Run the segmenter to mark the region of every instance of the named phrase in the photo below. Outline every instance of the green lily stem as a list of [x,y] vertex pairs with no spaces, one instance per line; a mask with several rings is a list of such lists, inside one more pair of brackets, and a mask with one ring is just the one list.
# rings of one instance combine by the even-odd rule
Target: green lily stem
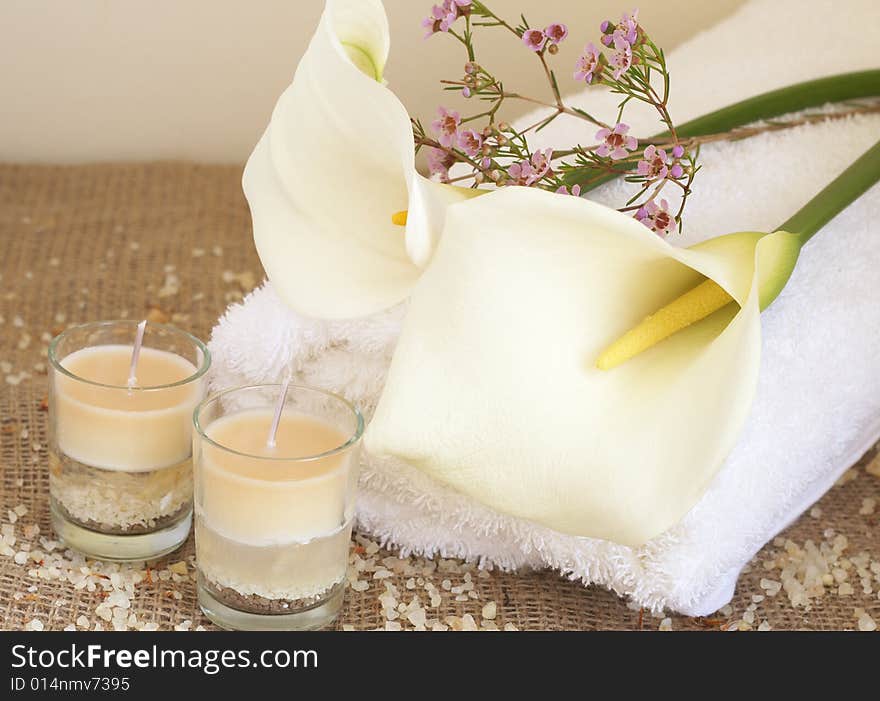
[[[760,294],[762,310],[771,304],[785,286],[797,262],[799,250],[820,229],[873,185],[880,181],[880,140],[776,230],[795,235],[795,242],[787,235],[784,239],[791,242],[771,264],[774,269],[765,286],[762,279]],[[692,289],[649,316],[602,351],[595,364],[599,369],[610,370],[692,324],[735,303],[731,295],[714,281],[707,278]]]
[[[679,137],[691,137],[726,131],[760,120],[766,120],[788,113],[832,103],[880,95],[880,70],[875,69],[836,75],[795,84],[746,99],[682,124],[677,130]],[[795,214],[778,228],[799,235],[802,245],[827,223],[880,179],[880,143],[879,141]]]
[[[880,91],[880,71],[867,71],[800,84],[762,95],[715,112],[683,125],[689,136],[726,130],[747,122],[801,109],[810,101],[814,105],[866,96]],[[777,262],[776,280],[761,292],[761,309],[768,307],[785,286],[797,261],[799,249],[826,224],[873,185],[880,181],[880,141],[878,141],[827,186],[777,229],[796,235],[794,255],[782,256]],[[648,317],[605,349],[596,362],[600,369],[611,369],[689,325],[734,302],[728,293],[711,280],[707,279],[694,288]],[[812,92],[816,90],[823,91],[819,98]],[[842,80],[842,85],[835,87],[836,80]]]
[[[863,71],[844,73],[794,84],[758,95],[714,111],[684,123],[676,128],[679,138],[688,138],[723,132],[755,122],[770,119],[784,114],[821,106],[825,104],[876,96],[880,96],[880,68]],[[618,174],[610,174],[582,186],[582,192],[586,192],[618,177]],[[671,135],[668,131],[653,135],[652,140],[667,138]],[[573,177],[568,185],[576,183]]]
[[880,140],[868,150],[796,213],[777,229],[798,235],[803,245],[828,222],[871,187],[880,180]]
[[693,137],[726,131],[756,121],[769,119],[788,113],[821,106],[828,103],[845,101],[880,95],[880,68],[864,71],[844,73],[794,84],[758,95],[725,107],[684,123],[676,129],[679,137]]

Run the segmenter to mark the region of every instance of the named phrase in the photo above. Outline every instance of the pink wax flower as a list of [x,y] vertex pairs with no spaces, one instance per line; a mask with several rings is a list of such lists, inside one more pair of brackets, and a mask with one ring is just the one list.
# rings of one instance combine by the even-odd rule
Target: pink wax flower
[[436,148],[429,148],[427,155],[427,166],[432,179],[444,182],[449,181],[449,175],[448,170],[453,164],[455,160],[453,156],[444,150]]
[[425,39],[440,31],[447,31],[449,26],[447,23],[444,29],[444,21],[448,14],[448,10],[442,5],[433,5],[431,14],[422,21],[422,25],[426,30]]
[[628,136],[629,126],[621,122],[615,125],[613,129],[604,128],[599,130],[596,134],[595,138],[601,142],[595,152],[599,157],[609,157],[613,160],[618,160],[628,156],[628,152],[636,149],[638,144],[637,140],[633,136]]
[[523,33],[522,38],[523,42],[527,47],[536,52],[542,51],[548,38],[543,31],[538,29],[528,29]]
[[529,160],[518,161],[508,166],[507,173],[513,184],[519,185],[530,186],[536,183],[548,174],[550,170],[552,155],[552,148],[547,148],[533,153]]
[[453,23],[458,19],[458,14],[454,6],[452,5],[451,0],[445,0],[444,5],[442,6],[445,13],[440,24],[440,30],[443,32],[448,32]]
[[424,38],[426,38],[438,32],[447,32],[455,21],[461,16],[469,15],[472,0],[444,0],[443,5],[433,5],[431,15],[422,21],[422,26],[428,30]]
[[669,210],[669,205],[667,199],[662,199],[659,206],[655,201],[651,200],[637,210],[635,218],[650,229],[662,237],[675,232],[677,229],[677,224],[675,218]]
[[637,174],[646,177],[650,180],[656,180],[665,178],[669,172],[669,166],[670,160],[665,150],[661,149],[657,149],[654,145],[650,145],[643,151],[643,159],[637,164]]
[[597,47],[591,42],[585,46],[583,54],[578,57],[575,66],[574,79],[579,81],[582,80],[589,84],[593,84],[594,80],[598,81],[601,76],[602,64],[602,55]]
[[553,151],[551,147],[533,153],[530,159],[531,166],[533,171],[530,180],[527,184],[531,185],[544,177],[550,171],[552,155]]
[[620,34],[616,32],[613,37],[614,50],[611,54],[609,62],[613,69],[612,73],[615,80],[619,79],[622,74],[632,66],[633,57],[631,44]]
[[460,17],[470,15],[472,0],[444,0],[444,8],[447,13],[444,20],[445,24],[443,31],[447,31],[454,22]]
[[528,161],[523,160],[511,164],[507,169],[507,173],[512,182],[511,184],[522,185],[527,185],[529,178],[531,178],[534,172],[531,165]]
[[559,23],[552,23],[546,27],[543,31],[546,38],[549,43],[556,45],[560,44],[568,35],[568,30],[566,25]]
[[421,26],[427,30],[424,35],[425,40],[430,37],[439,31],[440,20],[436,20],[432,17],[428,17],[422,20]]
[[438,109],[438,119],[434,120],[431,125],[433,130],[438,134],[438,140],[440,144],[446,147],[452,147],[456,140],[458,127],[460,123],[460,116],[458,112],[452,110],[448,110],[444,107],[440,106]]
[[483,144],[483,138],[481,134],[471,129],[466,129],[458,133],[458,145],[467,155],[473,158],[480,154]]
[[581,188],[579,184],[575,184],[570,190],[566,185],[561,186],[556,190],[556,194],[562,194],[574,196],[579,197],[581,192]]
[[619,33],[631,46],[637,43],[639,27],[638,22],[638,7],[629,12],[622,15],[620,23],[614,29],[615,34]]

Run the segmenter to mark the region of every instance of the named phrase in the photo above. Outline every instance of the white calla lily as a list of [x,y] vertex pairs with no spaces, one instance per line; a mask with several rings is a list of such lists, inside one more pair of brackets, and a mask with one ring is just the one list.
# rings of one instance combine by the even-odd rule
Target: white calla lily
[[[531,189],[507,188],[449,209],[444,234],[430,266],[416,288],[383,395],[367,434],[367,448],[374,454],[395,456],[499,511],[538,522],[559,531],[632,545],[644,543],[677,522],[697,501],[731,449],[749,410],[759,367],[761,302],[775,296],[790,274],[801,243],[786,232],[732,234],[684,251],[669,245],[628,216],[589,201]],[[605,347],[650,314],[708,278],[716,283],[737,302],[689,326],[610,371],[598,370],[595,361]]]
[[[326,318],[348,318],[379,311],[406,299],[432,253],[442,227],[447,204],[474,196],[478,191],[431,182],[415,171],[411,120],[397,97],[381,83],[390,42],[387,18],[380,0],[328,0],[317,30],[296,71],[293,82],[279,98],[269,124],[248,161],[242,184],[251,209],[256,247],[267,274],[283,301],[305,315]],[[393,213],[408,209],[406,229],[392,223]]]

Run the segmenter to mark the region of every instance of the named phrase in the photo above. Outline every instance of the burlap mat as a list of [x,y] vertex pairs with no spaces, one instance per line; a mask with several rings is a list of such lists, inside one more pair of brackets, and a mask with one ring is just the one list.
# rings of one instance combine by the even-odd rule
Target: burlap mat
[[[226,305],[262,279],[262,271],[251,240],[249,217],[239,184],[240,168],[163,163],[144,165],[102,165],[79,167],[0,166],[0,458],[2,462],[2,499],[0,515],[8,545],[0,559],[0,626],[5,629],[112,626],[105,588],[77,586],[45,563],[43,553],[53,545],[48,513],[45,352],[49,336],[71,323],[110,318],[165,317],[205,339]],[[515,626],[520,629],[650,629],[789,628],[838,629],[871,627],[869,616],[880,623],[880,529],[880,465],[875,448],[851,471],[849,480],[831,490],[810,515],[805,515],[783,535],[792,542],[768,545],[742,577],[732,606],[709,619],[659,618],[632,609],[610,592],[582,586],[549,573],[479,575],[474,568],[455,562],[432,563],[414,558],[401,563],[363,540],[352,549],[361,569],[359,591],[349,589],[339,627],[372,628],[386,625],[389,616],[406,629],[421,618],[413,609],[423,605],[430,623],[458,628]],[[210,626],[197,607],[192,579],[192,537],[183,550],[153,564],[133,590],[128,618],[136,628],[148,622],[161,628]],[[826,586],[812,587],[802,605],[795,606],[797,582],[810,583],[810,562],[825,556]],[[786,568],[791,585],[771,597]],[[111,576],[92,573],[99,583]],[[183,576],[166,568],[174,562]],[[398,602],[410,608],[395,614]],[[116,625],[126,627],[121,613]]]

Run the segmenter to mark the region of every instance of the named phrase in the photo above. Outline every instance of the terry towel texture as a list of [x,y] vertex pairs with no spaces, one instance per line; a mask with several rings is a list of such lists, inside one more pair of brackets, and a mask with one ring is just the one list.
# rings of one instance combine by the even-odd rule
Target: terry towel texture
[[[831,223],[806,246],[788,288],[763,316],[762,364],[756,400],[737,445],[699,503],[675,527],[640,548],[629,548],[598,540],[568,536],[490,510],[396,461],[365,458],[358,507],[359,527],[408,552],[474,558],[488,566],[554,568],[566,576],[607,587],[645,607],[699,615],[709,614],[730,600],[740,570],[756,551],[819,497],[880,435],[880,187],[875,187]],[[756,0],[670,54],[673,115],[679,122],[742,98],[800,80],[876,66],[880,41],[880,5],[863,0],[845,3]],[[865,117],[813,125],[702,148],[700,172],[685,217],[685,233],[673,239],[685,246],[719,234],[742,230],[772,231],[880,137],[880,116]],[[213,389],[245,383],[279,381],[291,359],[296,380],[343,393],[370,415],[377,402],[405,310],[400,307],[366,318],[343,322],[309,321],[283,306],[268,283],[228,311],[212,333]],[[543,131],[534,146],[590,143],[593,131],[577,120],[559,120]],[[616,98],[592,89],[570,100],[611,119]],[[629,185],[618,180],[589,195],[609,205],[625,200]],[[657,131],[650,114],[630,120],[637,135]],[[859,36],[852,35],[852,17],[859,17]]]

